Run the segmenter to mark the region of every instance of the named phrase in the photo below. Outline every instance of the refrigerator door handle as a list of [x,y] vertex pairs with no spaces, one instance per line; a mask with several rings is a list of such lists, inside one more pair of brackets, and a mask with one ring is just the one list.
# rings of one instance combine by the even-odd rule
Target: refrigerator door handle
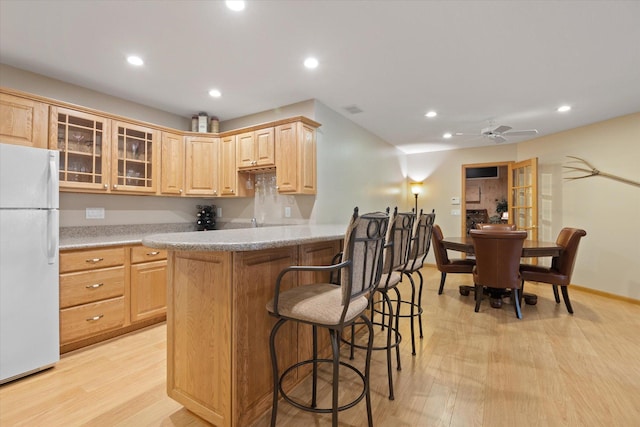
[[59,182],[58,183],[59,178],[58,176],[57,169],[56,156],[54,152],[49,152],[49,173],[50,177],[49,181],[48,204],[48,209],[57,208],[54,205],[54,197],[58,190]]
[[55,210],[47,210],[47,235],[48,233],[47,242],[47,252],[48,264],[52,265],[57,263],[58,235],[58,222],[56,219],[58,212]]

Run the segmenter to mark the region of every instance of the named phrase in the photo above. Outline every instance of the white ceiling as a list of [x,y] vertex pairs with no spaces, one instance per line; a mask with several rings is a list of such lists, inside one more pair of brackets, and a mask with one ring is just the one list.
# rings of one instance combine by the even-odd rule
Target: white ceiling
[[[640,1],[282,1],[248,0],[246,9],[240,13],[229,11],[222,1],[28,1],[0,0],[0,62],[187,117],[202,110],[226,120],[314,98],[406,152],[426,151],[494,144],[487,138],[458,135],[447,141],[442,138],[444,132],[478,133],[492,121],[519,129],[537,129],[542,136],[640,110]],[[301,65],[307,55],[317,56],[321,65],[311,72]],[[145,60],[144,68],[133,68],[124,59],[134,52]],[[574,110],[561,115],[554,110],[561,104],[571,104]],[[214,100],[207,93],[212,88],[219,88],[223,97]],[[344,107],[358,106],[363,112],[351,115]],[[432,109],[440,114],[429,120],[423,114]],[[526,138],[513,138],[506,143],[520,142]]]

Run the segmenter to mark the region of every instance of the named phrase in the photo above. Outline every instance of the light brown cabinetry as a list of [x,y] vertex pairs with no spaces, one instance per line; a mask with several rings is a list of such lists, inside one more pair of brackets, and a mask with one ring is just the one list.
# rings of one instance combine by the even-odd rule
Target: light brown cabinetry
[[279,125],[275,127],[276,183],[279,193],[292,194],[315,194],[317,189],[316,180],[316,132],[315,127],[301,121]]
[[0,140],[5,143],[28,146],[36,148],[47,148],[47,119],[48,105],[44,103],[4,93],[0,93]]
[[190,136],[186,138],[186,153],[185,162],[186,184],[186,194],[197,196],[219,196],[219,162],[220,138],[214,137]]
[[180,195],[184,193],[185,167],[185,145],[184,138],[180,135],[167,132],[162,132],[161,145],[161,173],[160,180],[161,194],[174,195]]
[[103,332],[122,327],[125,322],[125,309],[124,302],[125,286],[124,247],[116,248],[61,252],[60,257],[60,340],[61,346]]
[[166,313],[166,296],[167,292],[166,283],[166,262],[167,253],[163,250],[152,249],[142,246],[131,247],[130,256],[131,267],[130,270],[130,312],[131,322],[135,322],[156,317]]
[[275,154],[274,127],[266,127],[268,128],[259,129],[255,131],[242,133],[237,136],[237,166],[238,170],[245,170],[266,169],[275,167]]
[[130,123],[118,121],[112,121],[112,165],[111,169],[112,177],[112,185],[111,190],[116,192],[156,193],[156,162],[159,132],[155,129]]
[[94,249],[62,250],[60,254],[60,338],[61,352],[69,351],[113,337],[163,320],[166,312],[166,251],[146,248],[140,245],[134,246],[118,246]]
[[49,148],[59,150],[60,154],[59,166],[60,182],[60,188],[63,189],[92,192],[108,192],[110,184],[110,120],[103,117],[57,106],[51,106],[50,113]]

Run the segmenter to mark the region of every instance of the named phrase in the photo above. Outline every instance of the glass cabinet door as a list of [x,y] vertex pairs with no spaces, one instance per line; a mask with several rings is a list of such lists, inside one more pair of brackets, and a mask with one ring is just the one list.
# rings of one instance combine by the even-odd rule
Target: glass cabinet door
[[155,167],[156,146],[159,132],[154,129],[121,122],[113,122],[113,138],[115,142],[112,157],[112,190],[117,191],[152,193],[156,191]]
[[50,134],[50,149],[59,149],[60,155],[59,173],[61,188],[107,191],[109,187],[107,165],[109,150],[109,119],[59,107],[52,107],[50,112],[52,128]]

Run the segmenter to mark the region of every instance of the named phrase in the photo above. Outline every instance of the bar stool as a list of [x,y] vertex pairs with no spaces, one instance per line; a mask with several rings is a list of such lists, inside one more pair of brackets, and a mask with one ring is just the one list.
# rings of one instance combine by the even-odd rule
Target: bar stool
[[[271,421],[272,427],[276,425],[278,402],[280,396],[295,407],[310,412],[332,414],[332,426],[338,427],[338,412],[353,407],[366,397],[368,425],[373,426],[369,380],[371,355],[373,343],[373,326],[366,313],[375,289],[381,280],[386,232],[389,220],[387,213],[376,212],[359,216],[356,207],[344,239],[344,249],[341,262],[330,266],[292,266],[282,270],[277,279],[274,298],[266,305],[267,312],[278,319],[270,334],[270,350],[273,373],[273,399]],[[313,359],[301,361],[287,368],[280,374],[275,343],[278,330],[288,321],[310,324],[313,329]],[[342,331],[359,319],[367,325],[368,340],[364,372],[340,360],[339,344]],[[310,405],[296,401],[285,392],[282,386],[285,377],[299,367],[312,364],[312,396]],[[284,276],[301,271],[332,272],[340,270],[340,287],[328,282],[303,285],[280,292]],[[339,371],[340,365],[356,373],[363,383],[362,393],[351,402],[340,405],[338,399]],[[317,408],[317,371],[319,363],[331,363],[333,368],[332,385],[332,408]],[[332,359],[317,358],[317,331],[319,327],[328,329],[332,348]]]

